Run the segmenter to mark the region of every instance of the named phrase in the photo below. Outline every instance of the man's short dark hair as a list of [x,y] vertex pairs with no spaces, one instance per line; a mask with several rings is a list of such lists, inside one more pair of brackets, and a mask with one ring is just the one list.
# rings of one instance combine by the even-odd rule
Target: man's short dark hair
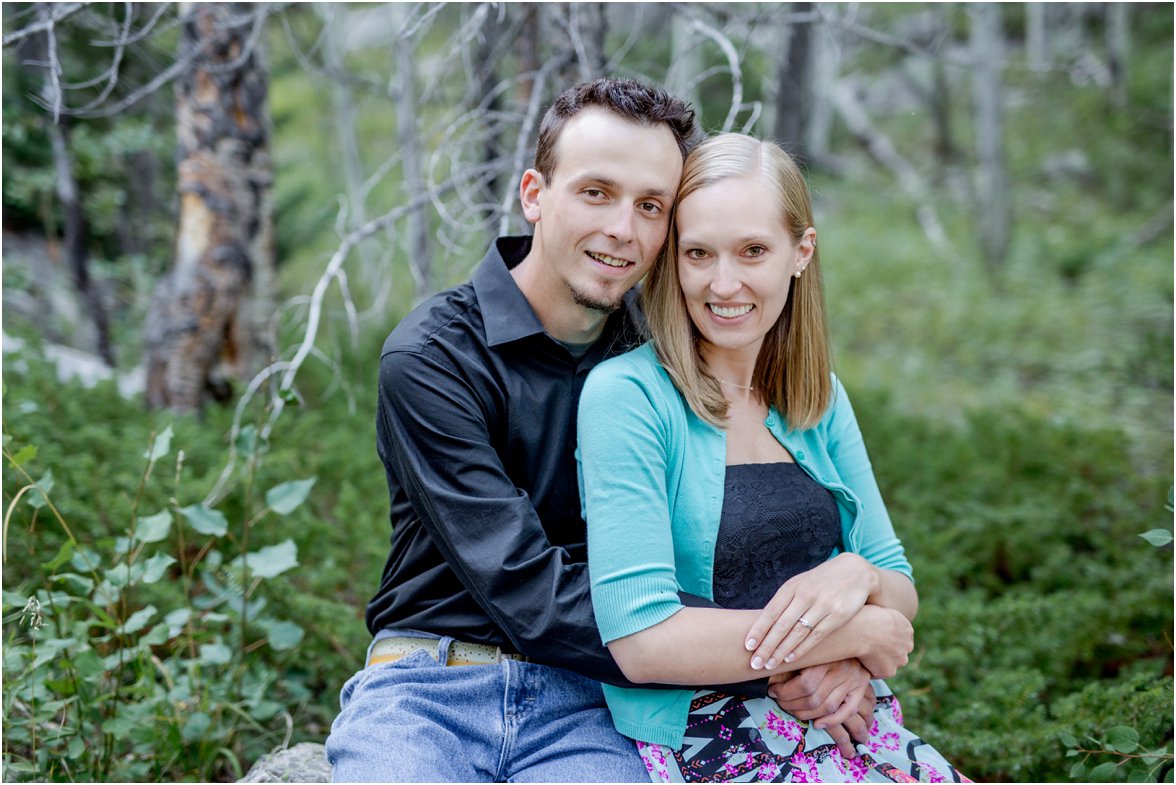
[[600,78],[571,87],[557,98],[545,114],[541,124],[536,148],[535,167],[549,182],[557,165],[555,149],[559,137],[568,120],[585,108],[600,107],[622,118],[646,127],[664,125],[672,132],[684,158],[698,141],[699,134],[695,120],[695,113],[688,103],[672,96],[663,90],[631,79]]

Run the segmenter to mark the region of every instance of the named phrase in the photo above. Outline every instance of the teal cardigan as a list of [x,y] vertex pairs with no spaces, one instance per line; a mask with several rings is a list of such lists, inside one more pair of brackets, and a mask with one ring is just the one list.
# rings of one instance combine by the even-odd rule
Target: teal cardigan
[[[711,599],[715,545],[723,503],[727,433],[703,421],[690,409],[648,344],[598,365],[587,378],[579,404],[577,453],[582,504],[588,530],[588,561],[595,614],[604,644],[656,625],[681,609],[678,590]],[[789,430],[782,416],[773,408],[763,423],[809,475],[834,494],[841,517],[842,549],[859,554],[880,568],[892,569],[911,577],[911,569],[882,501],[851,405],[842,385],[834,378],[834,400],[819,423],[808,431]],[[631,738],[681,748],[693,690],[623,688],[604,685],[606,699],[618,731]]]

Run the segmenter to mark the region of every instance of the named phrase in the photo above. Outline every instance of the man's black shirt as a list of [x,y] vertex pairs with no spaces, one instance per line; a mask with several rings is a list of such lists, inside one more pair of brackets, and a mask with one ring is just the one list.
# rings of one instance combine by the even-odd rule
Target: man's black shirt
[[608,317],[601,337],[580,359],[548,335],[509,272],[529,252],[530,238],[500,238],[476,270],[471,281],[436,295],[404,319],[385,341],[380,365],[377,446],[386,469],[391,501],[391,551],[378,592],[367,607],[367,625],[373,633],[385,627],[422,630],[467,641],[493,644],[611,683],[628,684],[601,642],[590,603],[585,540],[574,450],[578,396],[589,370],[604,359],[633,347],[641,338],[631,291],[624,307]]
[[[391,550],[378,592],[367,606],[366,623],[373,634],[384,628],[413,629],[493,645],[612,684],[632,687],[602,643],[592,610],[575,453],[576,418],[579,395],[588,372],[601,361],[635,347],[646,338],[635,289],[626,294],[623,307],[609,316],[599,339],[580,356],[548,335],[509,271],[530,251],[530,237],[500,238],[475,271],[471,281],[435,295],[408,315],[387,338],[381,356],[377,413],[377,450],[385,466],[391,501]],[[766,678],[738,684],[711,686],[729,694],[766,696]],[[709,600],[680,592],[682,603],[695,607],[719,607]]]

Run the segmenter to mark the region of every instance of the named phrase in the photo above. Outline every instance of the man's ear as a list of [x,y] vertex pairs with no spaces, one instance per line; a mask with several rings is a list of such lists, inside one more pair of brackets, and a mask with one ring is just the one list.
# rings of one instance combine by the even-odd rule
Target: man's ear
[[532,168],[527,170],[523,173],[520,183],[520,200],[525,218],[531,225],[539,222],[541,215],[539,200],[539,195],[545,185],[542,174]]

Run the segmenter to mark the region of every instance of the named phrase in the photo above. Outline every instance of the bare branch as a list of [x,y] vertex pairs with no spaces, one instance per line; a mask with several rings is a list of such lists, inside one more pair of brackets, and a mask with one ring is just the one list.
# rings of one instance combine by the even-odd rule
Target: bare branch
[[2,42],[3,47],[7,47],[39,33],[50,30],[56,25],[92,4],[91,2],[78,2],[76,3],[64,3],[53,6],[53,12],[47,14],[37,22],[3,37]]
[[717,44],[727,60],[728,68],[732,81],[732,96],[730,108],[721,128],[722,133],[732,131],[738,113],[743,106],[742,99],[743,92],[742,73],[739,55],[730,39],[698,17],[692,15],[692,26]]
[[551,72],[564,65],[569,58],[566,52],[561,56],[551,58],[544,64],[536,75],[531,90],[530,98],[512,158],[510,186],[506,189],[501,206],[502,216],[500,220],[499,234],[504,235],[509,233],[509,220],[511,209],[521,178],[525,156],[541,106],[545,83]]

